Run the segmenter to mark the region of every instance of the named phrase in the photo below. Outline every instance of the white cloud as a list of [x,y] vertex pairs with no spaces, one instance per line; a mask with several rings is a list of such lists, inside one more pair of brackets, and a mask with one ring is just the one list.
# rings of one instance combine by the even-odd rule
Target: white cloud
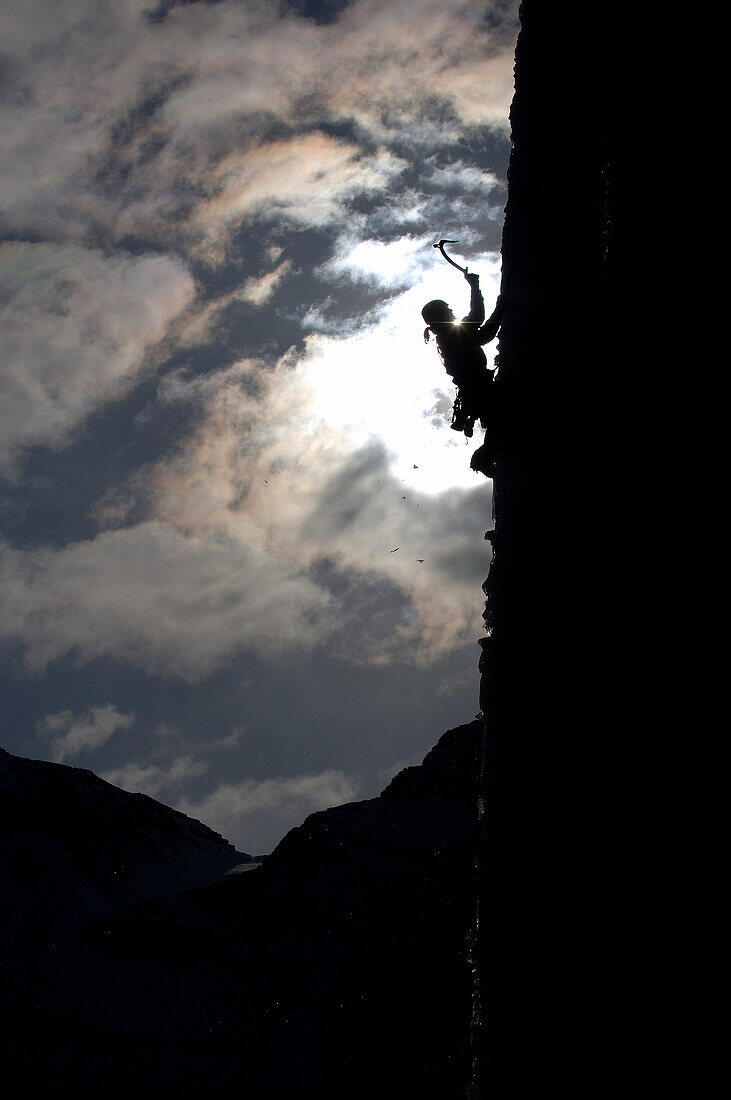
[[127,730],[134,724],[135,718],[134,714],[121,714],[112,703],[102,706],[92,706],[84,714],[75,715],[68,710],[46,715],[38,724],[38,735],[51,740],[51,751],[52,759],[58,762],[101,747],[119,730]]
[[[274,119],[286,128],[320,130],[323,124],[353,123],[373,143],[422,143],[427,147],[475,124],[506,128],[511,95],[515,10],[494,30],[488,26],[483,2],[460,0],[446,6],[437,0],[353,0],[334,23],[319,25],[262,0],[174,6],[163,21],[151,24],[146,0],[120,0],[99,18],[95,0],[32,0],[0,18],[4,50],[10,58],[0,134],[4,164],[4,221],[15,232],[43,232],[59,240],[88,239],[101,232],[109,240],[121,240],[128,232],[165,242],[185,234],[181,225],[202,200],[208,229],[218,240],[231,214],[252,211],[270,193],[288,216],[304,220],[308,206],[320,222],[341,211],[340,200],[362,186],[367,189],[393,174],[385,153],[366,163],[351,155],[348,146],[315,132],[275,143],[266,137]],[[217,199],[224,162],[231,177]]]
[[243,727],[236,727],[230,733],[207,744],[206,748],[212,750],[227,749],[236,747],[239,745],[244,732]]
[[[451,447],[451,428],[435,429],[423,415],[433,404],[433,386],[444,384],[443,369],[434,348],[424,348],[419,329],[409,332],[422,286],[403,295],[375,329],[344,340],[311,337],[303,359],[285,357],[276,370],[258,378],[260,393],[250,392],[251,368],[243,364],[189,384],[189,396],[204,402],[201,424],[180,455],[147,471],[152,511],[158,520],[197,533],[224,531],[235,545],[267,545],[272,566],[307,572],[324,555],[345,569],[389,579],[413,601],[416,615],[398,634],[383,640],[383,644],[424,658],[435,649],[450,648],[466,629],[479,629],[472,570],[444,579],[445,559],[483,550],[470,520],[458,515],[465,503],[458,491],[477,490],[489,502],[489,489],[483,478],[469,470],[469,447]],[[336,607],[331,604],[328,615],[308,631],[324,638],[337,623]],[[454,508],[456,521],[445,530],[445,516]],[[440,557],[433,552],[433,537],[439,529]]]
[[483,192],[488,195],[501,183],[494,174],[472,166],[468,166],[458,161],[453,161],[448,166],[435,169],[429,178],[429,182],[440,189],[451,192]]
[[289,271],[291,266],[290,261],[284,261],[272,270],[256,278],[247,279],[238,295],[240,299],[258,307],[262,306],[268,302]]
[[165,766],[155,765],[142,766],[134,762],[102,773],[101,778],[131,793],[142,793],[155,798],[164,792],[177,792],[189,782],[207,773],[209,765],[190,756],[182,756]]
[[112,257],[78,247],[8,242],[0,246],[0,329],[4,351],[0,365],[0,471],[11,473],[21,449],[40,444],[53,447],[63,446],[89,415],[107,402],[119,398],[134,384],[148,349],[163,337],[168,326],[192,298],[193,282],[183,263],[168,257],[133,257],[123,253]]
[[216,195],[199,206],[193,224],[202,231],[209,258],[215,258],[215,249],[224,243],[233,225],[258,211],[270,218],[284,219],[309,227],[322,227],[342,219],[343,202],[355,195],[383,192],[406,167],[406,163],[384,149],[365,157],[357,146],[315,132],[275,142],[267,142],[226,158],[218,167],[211,182]]
[[319,273],[331,278],[347,276],[354,281],[362,281],[389,288],[402,287],[413,281],[433,262],[433,255],[425,251],[431,242],[429,238],[407,236],[387,242],[371,239],[357,240],[343,234],[339,241],[333,257],[319,269]]
[[72,653],[81,664],[105,655],[148,671],[176,675],[195,683],[248,649],[270,656],[290,647],[305,647],[318,635],[320,622],[327,619],[329,597],[298,570],[267,561],[266,546],[235,542],[221,533],[187,534],[171,526],[153,520],[131,528],[103,532],[95,539],[71,544],[60,550],[45,548],[23,552],[0,545],[0,578],[5,595],[0,634],[6,643],[14,641],[24,647],[26,667],[38,671],[63,654]]
[[330,770],[321,773],[275,778],[259,781],[249,779],[236,783],[222,783],[201,800],[193,801],[182,797],[175,806],[185,813],[204,822],[232,842],[241,850],[262,854],[270,849],[287,830],[300,824],[308,814],[352,801],[357,792],[357,781],[340,771]]

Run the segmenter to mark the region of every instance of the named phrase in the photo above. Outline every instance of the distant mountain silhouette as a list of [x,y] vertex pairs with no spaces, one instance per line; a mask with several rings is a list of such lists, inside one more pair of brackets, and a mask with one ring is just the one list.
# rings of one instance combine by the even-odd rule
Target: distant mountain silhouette
[[116,1098],[141,1091],[176,1097],[228,1097],[242,1093],[257,1097],[372,1097],[387,1075],[394,1095],[447,1096],[468,1086],[471,1073],[469,1034],[473,989],[468,934],[475,908],[474,874],[481,722],[448,731],[420,765],[400,772],[379,797],[311,815],[258,864],[202,825],[144,796],[127,794],[83,770],[2,755],[3,942],[15,945],[3,962],[3,1075],[13,1096],[34,1086],[61,1094]]

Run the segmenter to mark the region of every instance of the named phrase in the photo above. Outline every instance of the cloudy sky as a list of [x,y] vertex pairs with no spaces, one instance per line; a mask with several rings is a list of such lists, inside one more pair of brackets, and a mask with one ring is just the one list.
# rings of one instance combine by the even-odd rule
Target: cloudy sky
[[473,446],[448,428],[453,392],[433,346],[423,344],[420,306],[437,296],[466,313],[469,287],[431,246],[441,237],[459,238],[455,254],[481,275],[488,313],[497,295],[518,0],[220,0],[23,0],[0,13],[2,204],[0,211],[0,626],[3,745],[12,753],[85,767],[131,791],[142,791],[198,817],[249,853],[263,853],[312,810],[376,794],[400,766],[419,761],[444,730],[475,715],[483,582],[489,566],[490,482],[468,469]]

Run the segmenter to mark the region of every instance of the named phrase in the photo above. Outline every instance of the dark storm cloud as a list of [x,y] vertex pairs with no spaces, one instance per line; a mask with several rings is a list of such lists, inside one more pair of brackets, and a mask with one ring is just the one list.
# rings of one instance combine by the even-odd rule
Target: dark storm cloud
[[330,658],[347,663],[362,664],[408,659],[407,651],[400,641],[400,634],[410,632],[418,616],[407,592],[394,581],[379,572],[340,566],[326,557],[315,562],[310,571],[311,578],[332,596],[332,616],[326,642],[326,652]]
[[282,7],[286,10],[290,10],[319,24],[334,22],[353,0],[282,0]]
[[389,457],[383,443],[378,440],[374,440],[345,459],[335,472],[326,472],[322,486],[314,500],[311,515],[304,525],[309,537],[317,536],[323,540],[341,535],[354,527],[367,508],[370,495],[376,490],[378,479],[387,477],[389,470]]

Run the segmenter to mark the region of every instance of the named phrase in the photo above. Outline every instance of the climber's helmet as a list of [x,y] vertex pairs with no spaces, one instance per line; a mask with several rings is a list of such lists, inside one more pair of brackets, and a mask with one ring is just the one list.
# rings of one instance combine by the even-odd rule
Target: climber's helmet
[[432,300],[425,305],[422,310],[422,316],[425,322],[430,326],[442,323],[454,323],[455,317],[447,302],[440,300]]

